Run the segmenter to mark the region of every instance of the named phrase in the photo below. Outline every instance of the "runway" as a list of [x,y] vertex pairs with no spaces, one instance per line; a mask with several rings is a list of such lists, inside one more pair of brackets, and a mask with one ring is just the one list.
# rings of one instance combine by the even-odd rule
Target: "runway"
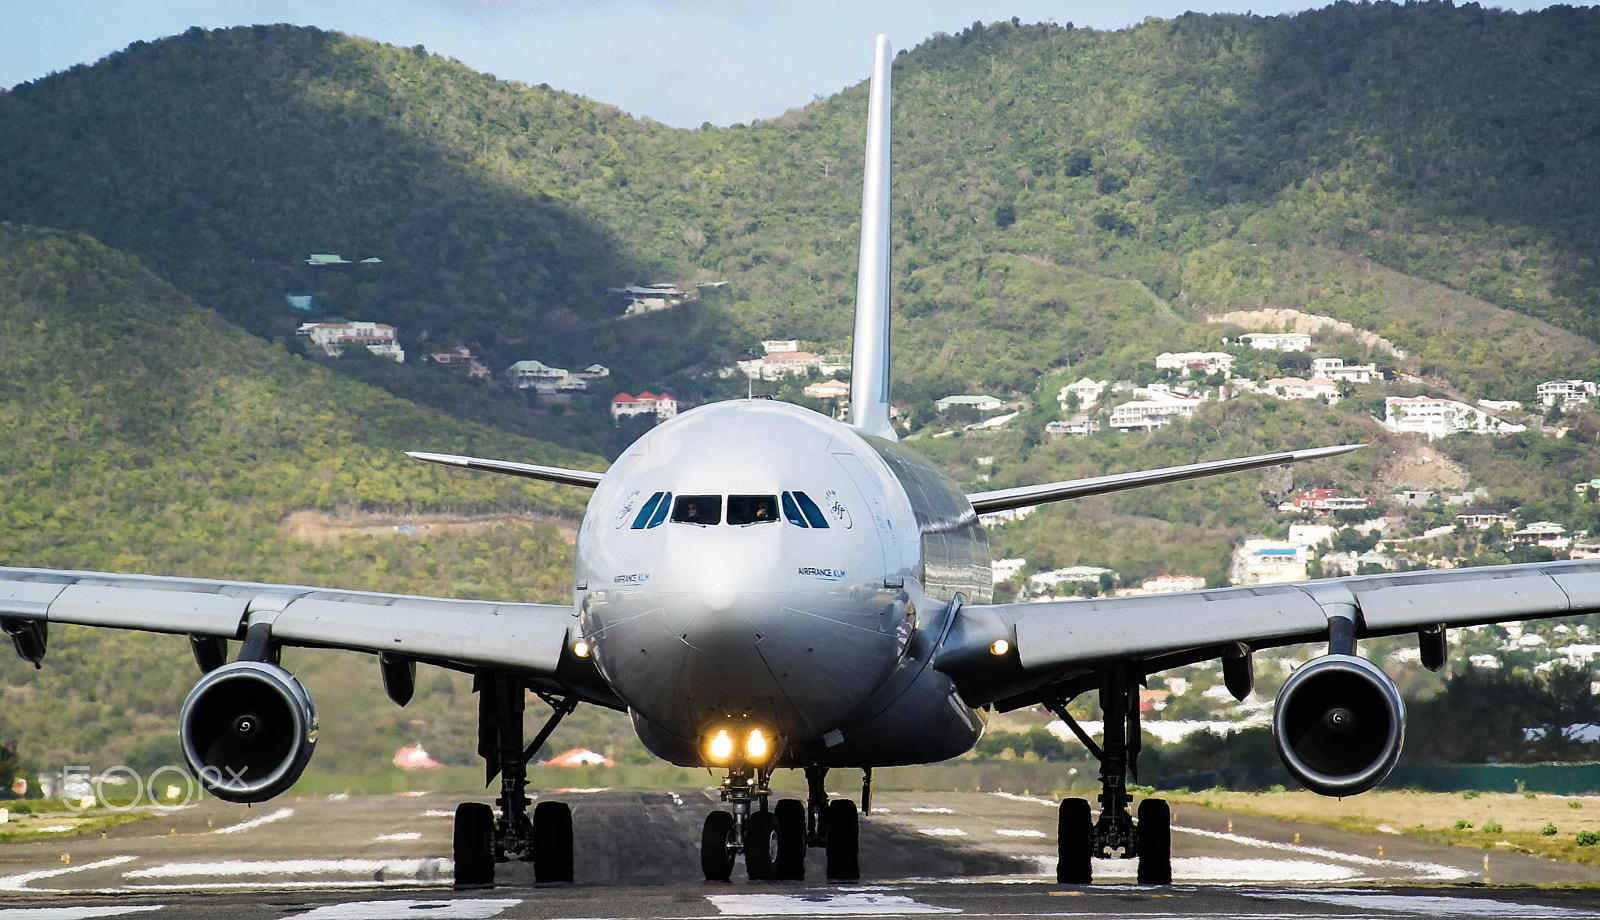
[[1532,885],[1600,885],[1600,869],[1501,852],[1484,851],[1430,844],[1401,836],[1371,836],[1194,808],[1174,810],[1174,886],[1134,887],[1131,862],[1098,861],[1094,887],[1054,884],[1055,807],[1046,798],[992,793],[879,793],[862,828],[861,883],[841,886],[821,880],[821,853],[812,851],[806,882],[748,882],[739,866],[731,884],[700,881],[698,850],[700,823],[717,802],[703,789],[676,793],[582,791],[551,795],[572,803],[576,829],[577,881],[570,885],[534,886],[528,866],[502,865],[497,888],[459,892],[451,886],[451,815],[459,797],[440,795],[288,798],[248,809],[211,800],[89,837],[0,844],[0,920],[72,920],[101,917],[359,920],[399,917],[492,918],[600,918],[777,916],[1166,917],[1404,917],[1409,916],[1600,917],[1597,890],[1521,887]]

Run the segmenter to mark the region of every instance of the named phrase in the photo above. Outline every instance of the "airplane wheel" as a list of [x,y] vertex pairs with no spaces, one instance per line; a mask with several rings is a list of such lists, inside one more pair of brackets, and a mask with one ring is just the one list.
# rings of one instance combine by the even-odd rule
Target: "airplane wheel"
[[493,845],[494,813],[489,804],[474,802],[458,804],[453,825],[453,844],[454,878],[456,886],[474,886],[494,884],[495,864]]
[[855,803],[847,798],[829,801],[827,813],[826,872],[828,879],[852,880],[860,878],[858,813]]
[[745,823],[744,852],[748,877],[752,880],[764,880],[776,878],[775,866],[778,857],[779,841],[778,825],[771,812],[757,811],[749,815]]
[[1063,800],[1060,805],[1058,827],[1058,847],[1059,857],[1057,874],[1058,884],[1092,884],[1092,819],[1089,803],[1083,799],[1074,798]]
[[777,828],[778,849],[774,869],[774,878],[788,880],[804,880],[804,863],[807,846],[806,837],[806,816],[804,803],[796,799],[784,799],[777,803],[774,812]]
[[564,802],[544,801],[536,806],[533,818],[533,845],[535,878],[536,882],[571,882],[573,878],[573,827],[570,807]]
[[732,814],[725,811],[714,811],[708,814],[703,829],[701,858],[703,872],[707,881],[729,881],[735,857],[734,840],[734,822]]
[[1171,814],[1168,802],[1158,799],[1146,799],[1140,802],[1137,813],[1137,826],[1139,849],[1137,879],[1140,884],[1164,885],[1172,883],[1171,846]]

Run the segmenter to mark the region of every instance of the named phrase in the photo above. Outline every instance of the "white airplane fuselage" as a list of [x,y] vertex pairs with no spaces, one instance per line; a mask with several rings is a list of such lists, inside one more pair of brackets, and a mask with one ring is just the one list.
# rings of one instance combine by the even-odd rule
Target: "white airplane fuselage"
[[777,742],[777,766],[795,763],[872,766],[939,761],[968,750],[983,733],[983,715],[963,702],[946,676],[927,665],[959,597],[967,603],[988,603],[992,583],[987,543],[970,504],[957,484],[910,450],[802,408],[765,399],[719,402],[686,412],[643,435],[613,463],[589,503],[577,540],[576,575],[580,629],[603,676],[628,707],[641,741],[656,755],[683,766],[709,765],[705,743],[720,729],[743,737],[755,728]]

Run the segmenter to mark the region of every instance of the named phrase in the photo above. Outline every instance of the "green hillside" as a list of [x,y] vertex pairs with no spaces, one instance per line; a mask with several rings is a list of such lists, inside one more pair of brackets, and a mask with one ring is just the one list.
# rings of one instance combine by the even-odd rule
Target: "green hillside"
[[[1590,165],[1600,154],[1600,11],[1562,7],[1522,15],[1442,3],[1339,5],[1291,17],[1187,16],[1113,32],[999,22],[925,40],[895,61],[897,391],[910,401],[973,387],[1028,392],[1041,371],[1106,346],[1123,329],[1093,317],[1096,304],[1149,297],[1187,320],[1247,303],[1299,307],[1312,292],[1321,312],[1355,321],[1410,302],[1405,289],[1357,283],[1381,268],[1593,337],[1600,330],[1599,191]],[[617,389],[670,387],[694,399],[733,389],[700,376],[765,334],[838,344],[849,334],[865,85],[766,122],[687,132],[628,117],[603,103],[498,80],[436,56],[309,29],[254,26],[145,43],[0,95],[0,217],[85,231],[139,257],[192,296],[258,334],[281,334],[295,318],[283,295],[312,292],[332,312],[395,323],[408,346],[478,341],[496,370],[526,356],[577,367],[598,359],[617,370]],[[725,294],[672,314],[620,323],[605,286],[661,279],[731,281]],[[1561,357],[1511,350],[1471,329],[1458,331],[1487,352],[1472,369],[1492,369],[1506,386],[1577,371]],[[385,260],[343,275],[304,265],[312,251]],[[1418,354],[1437,327],[1398,328],[1399,346]],[[592,403],[561,424],[577,440],[602,411]],[[1088,314],[1089,342],[1060,327],[1066,313]]]
[[[579,490],[503,477],[463,474],[406,459],[404,449],[456,450],[572,466],[600,467],[599,460],[448,418],[345,379],[234,328],[145,270],[137,261],[86,238],[0,223],[0,357],[6,365],[0,411],[7,436],[0,449],[0,564],[268,580],[392,591],[559,602],[570,596],[571,550],[558,525],[572,528],[588,495]],[[37,766],[88,763],[108,767],[141,743],[174,734],[177,707],[197,676],[183,638],[83,629],[56,630],[44,668],[38,672],[8,653],[0,659],[0,739],[21,742],[23,762]],[[312,688],[336,738],[318,764],[356,766],[416,739],[465,764],[471,755],[475,711],[464,679],[426,675],[418,701],[405,713],[383,699],[376,666],[351,668],[369,657],[292,651],[287,658]],[[383,513],[411,520],[437,520],[439,515],[519,515],[548,523],[409,535],[299,539],[283,526],[295,511],[321,512],[335,518]]]

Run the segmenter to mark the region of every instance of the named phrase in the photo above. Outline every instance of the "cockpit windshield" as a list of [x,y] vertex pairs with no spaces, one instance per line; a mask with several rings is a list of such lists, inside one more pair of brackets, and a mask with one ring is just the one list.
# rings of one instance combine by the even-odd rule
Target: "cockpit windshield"
[[770,495],[730,495],[728,499],[727,520],[730,525],[746,525],[773,522],[777,522],[777,497]]
[[802,528],[826,529],[828,524],[821,510],[806,493],[799,491],[784,492],[782,496],[782,507],[785,518],[788,522]]
[[671,520],[677,523],[685,523],[706,526],[720,525],[722,500],[721,495],[685,495],[677,497],[672,507]]

